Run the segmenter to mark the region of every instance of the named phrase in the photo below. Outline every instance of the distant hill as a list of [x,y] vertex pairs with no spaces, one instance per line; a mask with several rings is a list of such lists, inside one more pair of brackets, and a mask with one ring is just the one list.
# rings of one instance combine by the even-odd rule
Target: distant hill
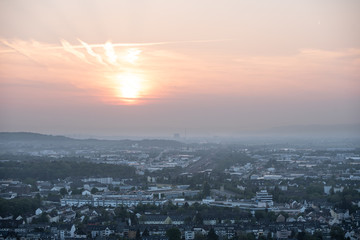
[[73,140],[73,139],[63,136],[58,136],[41,134],[37,133],[25,132],[0,132],[0,141],[69,141]]
[[284,126],[268,129],[270,130],[264,131],[268,134],[283,135],[289,135],[312,136],[349,136],[360,137],[360,124],[346,124],[340,125],[296,125]]
[[27,132],[0,132],[0,142],[37,142],[58,143],[56,142],[67,143],[88,144],[92,145],[101,144],[113,144],[125,146],[131,146],[135,144],[141,147],[180,147],[185,144],[174,140],[150,139],[138,140],[127,140],[129,139],[121,140],[110,140],[88,139],[75,139],[63,136],[58,136]]

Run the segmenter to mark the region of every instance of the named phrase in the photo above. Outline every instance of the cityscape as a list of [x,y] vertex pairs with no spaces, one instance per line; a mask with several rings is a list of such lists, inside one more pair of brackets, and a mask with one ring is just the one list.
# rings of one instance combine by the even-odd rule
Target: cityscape
[[178,233],[180,238],[187,240],[210,238],[212,232],[214,239],[337,239],[342,238],[357,239],[360,235],[360,151],[358,139],[326,140],[317,139],[303,141],[297,140],[281,143],[244,144],[236,141],[222,143],[173,140],[98,140],[94,139],[80,140],[66,137],[27,133],[0,133],[1,215],[1,232],[3,238],[38,239],[172,239]]
[[360,0],[275,0],[265,1],[243,0],[25,0],[0,0],[0,240],[74,240],[87,239],[110,240],[360,240]]

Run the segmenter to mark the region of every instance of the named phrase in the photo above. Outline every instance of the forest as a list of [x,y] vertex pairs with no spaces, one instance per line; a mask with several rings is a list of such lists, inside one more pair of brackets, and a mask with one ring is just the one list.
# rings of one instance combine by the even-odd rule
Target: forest
[[99,163],[99,164],[67,158],[65,159],[50,161],[42,159],[25,161],[10,161],[0,162],[0,175],[4,179],[8,178],[21,180],[29,178],[37,180],[43,180],[64,179],[68,177],[87,177],[91,176],[96,177],[130,178],[135,176],[135,168],[130,166],[120,165],[112,165]]

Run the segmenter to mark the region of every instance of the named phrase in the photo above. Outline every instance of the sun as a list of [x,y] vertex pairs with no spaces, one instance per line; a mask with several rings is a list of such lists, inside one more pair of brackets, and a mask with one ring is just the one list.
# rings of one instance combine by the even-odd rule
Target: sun
[[117,76],[118,86],[118,93],[119,97],[123,98],[125,101],[132,102],[138,98],[139,98],[143,87],[143,79],[138,75],[131,73],[127,73],[125,74],[121,74]]

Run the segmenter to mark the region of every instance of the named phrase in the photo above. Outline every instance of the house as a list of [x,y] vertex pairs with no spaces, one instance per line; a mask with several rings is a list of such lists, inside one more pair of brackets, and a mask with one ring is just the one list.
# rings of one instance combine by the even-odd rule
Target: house
[[161,225],[162,224],[171,224],[171,220],[168,216],[164,215],[144,215],[143,218],[144,216],[143,224]]
[[192,229],[194,230],[193,231],[197,234],[199,234],[206,235],[207,233],[207,231],[205,229],[197,227],[196,227]]
[[226,228],[221,226],[216,226],[218,227],[214,227],[214,230],[217,235],[222,238],[226,236],[227,234]]
[[68,206],[60,206],[62,207],[57,207],[57,209],[56,210],[59,215],[64,214],[64,213],[72,210],[72,207]]
[[62,218],[64,222],[70,222],[75,219],[76,215],[76,212],[73,211],[69,211],[64,213],[61,215],[61,219]]
[[276,220],[277,223],[281,223],[285,222],[285,217],[281,214],[279,214]]
[[52,187],[52,184],[48,181],[37,181],[37,188],[38,188],[40,192],[46,191],[50,191]]
[[172,215],[168,217],[171,219],[171,224],[176,225],[180,225],[184,224],[185,220],[186,217],[182,215]]
[[341,192],[343,192],[344,188],[343,186],[339,187],[334,187],[334,193]]
[[306,221],[303,216],[299,216],[297,219],[298,222],[306,222]]
[[72,224],[67,224],[65,225],[60,225],[59,227],[59,231],[58,229],[60,239],[63,240],[66,238],[71,237],[73,238],[75,235],[76,228],[74,224],[70,225]]
[[7,193],[0,193],[0,198],[6,199],[8,200],[16,198],[18,194],[17,193],[9,192]]
[[152,225],[154,226],[149,226],[149,234],[152,235],[159,235],[164,236],[166,235],[166,231],[169,227],[169,225]]
[[195,238],[195,231],[186,231],[184,232],[185,240],[194,240]]
[[41,215],[43,212],[39,207],[37,210],[36,208],[35,215],[37,216]]
[[287,238],[291,235],[291,231],[283,229],[281,230],[276,232],[276,235],[277,239],[289,239]]
[[293,217],[288,217],[290,218],[286,219],[286,222],[296,222],[296,219]]
[[30,224],[31,222],[32,224],[33,219],[37,218],[39,216],[35,215],[30,215],[32,216],[27,216],[26,219],[26,223]]
[[144,215],[140,218],[143,218],[142,222],[144,223],[142,224],[149,224],[162,225],[167,224],[180,225],[184,224],[185,216],[179,215],[173,215],[169,216],[165,215]]
[[52,223],[54,222],[55,223],[59,222],[60,218],[60,216],[56,214],[50,214],[48,215],[47,215],[49,219],[49,222]]
[[20,225],[16,228],[14,229],[15,233],[19,236],[22,236],[27,235],[25,234],[33,230],[33,227],[29,226],[31,225],[22,224]]
[[332,186],[326,186],[325,184],[324,188],[324,192],[326,195],[330,195],[330,191],[332,188]]
[[165,236],[156,235],[152,235],[150,236],[142,237],[142,240],[167,240],[169,239]]
[[88,206],[83,206],[81,207],[76,209],[76,211],[80,213],[81,214],[85,214],[89,212],[90,210]]
[[60,192],[61,189],[63,188],[67,190],[67,191],[70,190],[70,186],[68,184],[64,183],[56,183],[58,184],[54,184],[54,185],[51,189],[51,191]]
[[88,231],[91,232],[91,236],[92,238],[96,238],[98,236],[103,237],[107,237],[112,234],[115,233],[115,229],[117,229],[113,226],[109,226],[95,225],[88,225]]
[[90,191],[89,190],[85,190],[82,192],[82,196],[88,196],[92,195]]
[[217,218],[213,216],[207,216],[203,217],[203,224],[206,225],[216,225],[217,223]]

